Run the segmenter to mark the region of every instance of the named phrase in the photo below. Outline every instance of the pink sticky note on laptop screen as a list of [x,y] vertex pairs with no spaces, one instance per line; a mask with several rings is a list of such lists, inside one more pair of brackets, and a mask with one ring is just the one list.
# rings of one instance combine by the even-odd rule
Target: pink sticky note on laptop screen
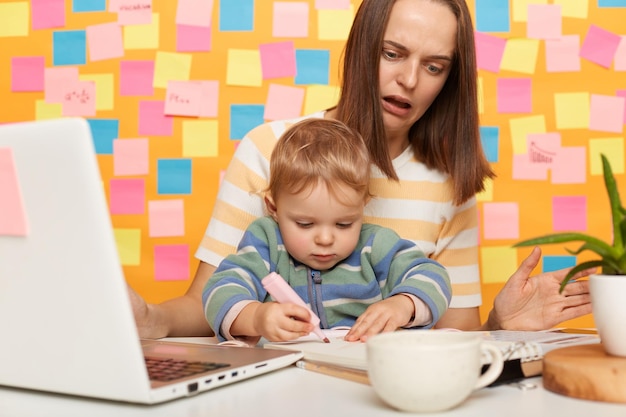
[[22,236],[26,236],[28,232],[28,226],[25,212],[15,164],[12,149],[8,148],[0,148],[0,235]]

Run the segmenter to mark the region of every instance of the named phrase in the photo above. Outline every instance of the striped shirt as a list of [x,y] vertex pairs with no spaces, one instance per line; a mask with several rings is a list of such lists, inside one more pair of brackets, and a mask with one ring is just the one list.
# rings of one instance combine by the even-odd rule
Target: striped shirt
[[352,326],[357,318],[373,303],[398,294],[409,294],[423,301],[430,311],[433,318],[425,328],[432,327],[448,307],[451,296],[449,277],[442,265],[426,257],[412,242],[400,238],[393,230],[370,224],[363,224],[357,245],[352,254],[329,270],[323,271],[313,270],[293,259],[286,250],[277,224],[270,216],[256,219],[246,231],[236,254],[229,255],[220,265],[205,286],[202,297],[206,318],[221,340],[228,339],[228,335],[223,333],[223,322],[230,309],[238,303],[251,300],[263,302],[272,300],[260,281],[272,271],[282,276],[287,282],[320,318],[322,328],[330,328],[338,326]]
[[[408,148],[392,162],[400,181],[389,180],[374,165],[372,169],[371,190],[375,197],[366,205],[364,221],[393,229],[403,238],[413,241],[427,256],[446,266],[452,285],[451,308],[479,307],[482,301],[478,263],[478,218],[475,197],[459,206],[454,204],[452,183],[449,175],[428,168],[414,157],[412,147]],[[324,113],[320,112],[294,120],[269,122],[253,129],[241,140],[221,184],[210,222],[196,254],[197,258],[216,267],[226,256],[235,252],[247,226],[255,219],[265,215],[262,192],[267,186],[269,178],[269,161],[273,147],[280,136],[290,125],[307,117],[323,117]]]

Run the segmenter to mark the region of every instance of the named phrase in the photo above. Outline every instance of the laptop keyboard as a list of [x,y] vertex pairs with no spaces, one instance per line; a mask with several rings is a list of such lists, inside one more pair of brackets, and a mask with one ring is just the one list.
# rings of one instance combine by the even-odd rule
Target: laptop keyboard
[[168,359],[152,357],[145,357],[145,360],[150,380],[161,381],[168,381],[188,377],[197,374],[229,366],[229,364],[224,363],[191,361]]

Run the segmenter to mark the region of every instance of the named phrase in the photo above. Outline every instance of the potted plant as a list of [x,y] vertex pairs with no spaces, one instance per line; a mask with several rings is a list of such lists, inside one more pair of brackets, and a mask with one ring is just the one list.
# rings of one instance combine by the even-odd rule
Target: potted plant
[[577,250],[566,250],[573,255],[577,255],[585,251],[593,252],[600,258],[580,263],[571,269],[560,284],[560,293],[576,273],[594,267],[601,267],[601,273],[590,275],[590,291],[594,320],[604,348],[608,354],[626,357],[626,215],[626,211],[621,203],[617,186],[610,164],[605,155],[601,155],[602,160],[604,181],[610,204],[612,223],[613,242],[610,244],[602,240],[583,233],[556,233],[522,241],[513,246],[518,247],[573,242],[583,242]]

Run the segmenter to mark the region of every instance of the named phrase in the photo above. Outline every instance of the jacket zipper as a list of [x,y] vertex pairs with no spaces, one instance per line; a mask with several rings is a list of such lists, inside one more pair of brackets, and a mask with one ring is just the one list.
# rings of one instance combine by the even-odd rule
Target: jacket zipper
[[312,311],[320,318],[320,328],[329,328],[328,323],[323,305],[322,293],[321,288],[322,282],[321,271],[308,268],[308,294]]

